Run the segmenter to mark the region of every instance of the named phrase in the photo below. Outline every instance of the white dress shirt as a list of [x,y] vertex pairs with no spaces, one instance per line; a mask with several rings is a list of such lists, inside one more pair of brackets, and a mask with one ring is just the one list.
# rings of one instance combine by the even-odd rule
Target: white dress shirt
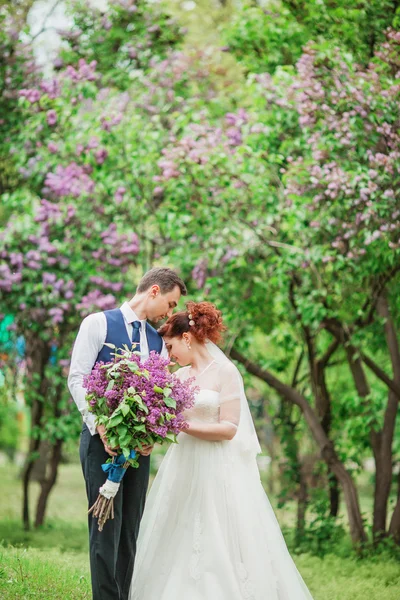
[[[72,396],[89,430],[92,435],[96,434],[95,415],[89,412],[86,397],[86,390],[83,386],[83,380],[84,376],[91,373],[99,353],[103,347],[106,339],[107,331],[107,322],[104,312],[90,314],[82,322],[73,349],[69,374],[68,379],[68,386]],[[129,339],[132,339],[133,321],[141,321],[140,338],[140,349],[143,360],[149,356],[148,342],[146,332],[146,320],[140,320],[126,301],[120,308],[123,315]],[[167,357],[168,353],[163,341],[163,347],[161,353],[162,357]]]

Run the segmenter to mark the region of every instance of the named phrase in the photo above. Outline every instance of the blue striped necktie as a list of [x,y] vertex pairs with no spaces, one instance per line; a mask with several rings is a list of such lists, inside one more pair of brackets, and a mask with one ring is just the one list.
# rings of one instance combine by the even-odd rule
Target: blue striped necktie
[[140,352],[140,338],[141,322],[139,321],[134,321],[132,324],[133,329],[132,332],[132,344],[136,344],[134,348],[133,347],[134,351]]

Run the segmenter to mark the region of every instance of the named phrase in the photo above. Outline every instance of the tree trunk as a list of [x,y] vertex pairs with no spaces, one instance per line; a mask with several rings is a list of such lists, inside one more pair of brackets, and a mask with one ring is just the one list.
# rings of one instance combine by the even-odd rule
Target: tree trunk
[[327,465],[337,478],[340,483],[343,490],[349,522],[350,532],[353,543],[357,546],[367,540],[360,509],[358,495],[354,482],[337,455],[332,442],[327,436],[317,416],[305,397],[296,390],[285,384],[277,378],[269,371],[260,367],[246,358],[233,348],[231,352],[231,357],[243,364],[250,373],[267,383],[271,387],[280,395],[289,402],[298,405],[304,416],[312,434],[320,450],[322,458],[326,461]]
[[40,426],[44,406],[42,400],[35,400],[31,410],[31,429],[28,454],[25,461],[22,480],[23,482],[23,516],[22,514],[24,529],[26,530],[30,530],[29,501],[29,486],[33,470],[34,464],[39,454],[40,439],[37,437],[33,437],[32,432],[32,428]]
[[[315,401],[316,410],[322,426],[329,440],[332,420],[331,399],[330,394],[326,383],[325,370],[331,358],[339,346],[339,340],[335,339],[330,345],[324,355],[318,360],[315,345],[315,337],[309,327],[303,324],[302,326],[308,353],[308,358],[311,382]],[[339,509],[339,500],[340,498],[338,480],[328,465],[329,490],[328,490],[330,505],[330,516],[337,517]],[[291,303],[297,315],[300,322],[302,322],[302,316],[297,307],[295,295],[295,286],[297,282],[295,276],[291,283],[289,295]],[[292,387],[296,387],[293,383]]]
[[390,536],[392,536],[396,543],[400,545],[400,470],[398,476],[398,481],[397,500],[393,514],[391,520],[389,528],[389,532]]
[[51,457],[49,463],[49,471],[44,479],[41,483],[41,490],[36,509],[35,528],[43,525],[48,499],[51,491],[57,480],[58,468],[61,460],[63,440],[57,440],[55,444],[52,447]]
[[[373,519],[373,534],[374,542],[385,536],[386,532],[387,504],[390,488],[387,484],[388,472],[387,466],[382,453],[382,432],[376,430],[377,423],[372,412],[372,407],[369,416],[372,420],[370,424],[370,432],[369,436],[375,464],[375,477],[374,496]],[[347,358],[357,392],[366,407],[369,405],[368,397],[371,390],[365,374],[362,362],[356,348],[348,342],[345,347]],[[390,473],[389,483],[391,479],[391,460],[389,467]]]
[[[327,436],[330,438],[332,419],[332,410],[331,397],[327,386],[325,370],[328,364],[330,358],[336,350],[339,344],[335,339],[335,343],[331,345],[324,357],[316,362],[316,382],[317,396],[319,400],[317,407],[322,426]],[[328,465],[329,494],[330,506],[330,516],[337,517],[339,511],[340,493],[339,483],[337,478]]]
[[298,493],[297,516],[296,539],[296,544],[299,545],[304,537],[305,532],[306,518],[306,513],[308,502],[308,492],[306,475],[304,467],[300,462],[298,476]]
[[[392,457],[392,448],[398,404],[400,397],[400,351],[395,328],[390,311],[384,288],[382,288],[376,303],[378,314],[385,319],[385,336],[393,370],[393,379],[387,376],[385,372],[369,358],[361,354],[362,360],[372,370],[376,376],[388,386],[388,401],[385,412],[383,426],[379,432],[376,428],[376,422],[371,422],[370,440],[375,462],[375,480],[373,522],[373,531],[374,541],[379,541],[386,533],[387,510],[393,472]],[[370,391],[358,350],[351,344],[349,331],[345,331],[339,321],[331,320],[327,325],[327,329],[344,345],[355,385],[359,396],[368,402],[367,398]],[[373,412],[370,417],[374,417]]]
[[46,395],[48,387],[48,383],[45,377],[45,367],[49,359],[50,354],[50,350],[46,343],[38,337],[28,335],[26,339],[27,372],[26,391],[27,404],[31,407],[31,417],[29,447],[23,471],[22,482],[23,492],[22,515],[23,525],[25,530],[30,530],[29,501],[29,485],[33,470],[34,463],[38,456],[40,441],[37,431],[40,427],[44,409],[44,399]]
[[337,518],[336,517],[338,516],[340,504],[340,490],[338,478],[336,476],[330,469],[328,474],[329,482],[329,486],[330,508],[330,516]]
[[296,487],[295,494],[297,501],[297,521],[295,539],[298,546],[305,534],[307,502],[307,489],[304,465],[303,466],[299,454],[299,447],[296,435],[296,423],[293,418],[293,411],[294,405],[288,403],[281,399],[280,414],[280,418],[283,428],[283,439],[282,444],[288,461],[290,478],[294,483]]
[[[400,398],[398,394],[389,389],[388,402],[384,418],[384,423],[382,431],[382,460],[385,468],[384,491],[386,495],[386,507],[389,496],[391,487],[393,471],[393,464],[392,447],[395,429],[397,414]],[[384,295],[379,300],[378,307],[378,311],[381,316],[385,318],[385,335],[391,360],[393,375],[393,380],[398,388],[400,385],[400,349],[396,329],[393,320],[391,316],[388,301]],[[389,534],[395,539],[397,543],[400,543],[400,472],[399,474],[399,483],[397,503],[393,513],[389,528]]]
[[[399,397],[389,387],[388,400],[385,411],[383,427],[377,432],[372,422],[370,437],[375,461],[375,479],[373,521],[373,533],[374,541],[377,542],[386,535],[387,527],[387,517],[388,503],[392,481],[393,470],[392,459],[392,448]],[[393,370],[393,381],[397,387],[400,383],[400,352],[394,324],[390,314],[389,306],[386,298],[382,293],[377,302],[377,311],[385,320],[384,330]],[[360,358],[353,359],[357,351],[354,347],[348,344],[347,349],[348,357],[356,387],[360,397],[367,397],[370,391],[363,369]]]

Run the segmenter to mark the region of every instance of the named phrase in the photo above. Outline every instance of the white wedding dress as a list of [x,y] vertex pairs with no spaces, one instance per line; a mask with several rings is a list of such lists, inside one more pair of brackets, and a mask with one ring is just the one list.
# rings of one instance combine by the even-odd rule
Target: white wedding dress
[[[237,435],[230,441],[205,441],[181,432],[178,437],[179,443],[170,447],[163,461],[149,493],[139,533],[135,566],[129,600],[313,600],[301,577],[288,551],[278,523],[261,483],[255,455],[242,442],[245,436]],[[200,389],[193,408],[187,413],[187,420],[213,424],[228,420],[236,425],[244,418],[242,381],[239,372],[231,362],[225,359],[229,365],[214,360],[196,382]],[[190,377],[190,369],[186,367],[178,371],[180,377]]]

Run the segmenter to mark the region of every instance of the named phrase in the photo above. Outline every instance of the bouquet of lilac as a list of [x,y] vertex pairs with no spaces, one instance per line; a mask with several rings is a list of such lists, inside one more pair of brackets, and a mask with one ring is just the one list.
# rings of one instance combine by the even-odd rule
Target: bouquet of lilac
[[183,412],[193,405],[196,390],[191,384],[190,380],[182,381],[168,371],[169,359],[152,352],[147,360],[141,362],[139,354],[128,349],[117,350],[113,346],[115,359],[107,363],[97,362],[90,375],[86,376],[84,383],[90,412],[96,415],[96,424],[105,426],[108,443],[113,448],[119,448],[120,456],[108,460],[102,467],[108,475],[108,479],[100,489],[98,498],[89,511],[97,518],[100,532],[107,519],[114,516],[113,499],[118,491],[120,483],[129,465],[137,468],[139,464],[134,448],[141,449],[143,445],[151,445],[167,441],[176,442],[176,435],[187,427]]

